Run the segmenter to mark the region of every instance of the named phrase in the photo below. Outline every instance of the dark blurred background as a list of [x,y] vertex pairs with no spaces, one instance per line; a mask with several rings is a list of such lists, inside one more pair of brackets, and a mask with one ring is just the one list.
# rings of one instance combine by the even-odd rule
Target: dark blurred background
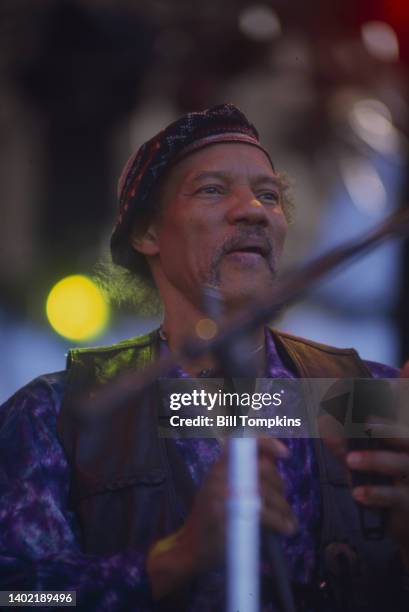
[[[312,0],[308,3],[294,0],[223,0],[1,0],[0,5],[0,338],[1,342],[0,401],[37,374],[63,368],[65,350],[75,342],[57,335],[47,320],[45,305],[49,291],[57,281],[70,274],[92,274],[94,264],[105,253],[116,210],[116,183],[122,164],[136,147],[180,114],[222,102],[236,103],[257,126],[279,169],[286,170],[294,181],[297,214],[287,246],[285,265],[297,264],[369,228],[408,201],[409,53],[409,5],[406,0]],[[356,346],[364,357],[396,365],[409,356],[408,288],[409,250],[406,244],[392,243],[385,246],[330,280],[283,316],[278,326],[291,332],[341,346]],[[153,326],[159,318],[143,317],[129,308],[112,308],[109,327],[85,344],[102,344],[137,334]]]

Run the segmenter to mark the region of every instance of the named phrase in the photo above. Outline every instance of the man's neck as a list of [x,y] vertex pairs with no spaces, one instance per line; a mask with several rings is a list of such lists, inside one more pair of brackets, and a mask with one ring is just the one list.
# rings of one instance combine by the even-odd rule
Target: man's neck
[[[213,331],[208,322],[209,317],[202,311],[183,299],[184,304],[165,304],[165,313],[162,328],[163,336],[166,340],[171,351],[178,354],[188,338],[207,339],[203,334]],[[265,363],[265,339],[264,328],[260,327],[248,340],[246,350],[254,355],[254,362],[259,376],[262,375]],[[187,372],[193,376],[204,370],[211,370],[220,367],[212,355],[204,355],[193,363],[182,362],[181,365]],[[237,312],[230,311],[229,314],[224,316],[218,325],[223,326],[223,320],[226,322],[232,319]]]

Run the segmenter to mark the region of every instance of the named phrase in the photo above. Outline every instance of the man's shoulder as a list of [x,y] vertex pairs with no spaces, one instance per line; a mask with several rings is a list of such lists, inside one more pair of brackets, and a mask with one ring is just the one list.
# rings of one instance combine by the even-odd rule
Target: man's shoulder
[[70,389],[78,389],[84,385],[104,384],[127,371],[144,369],[157,358],[159,347],[159,337],[158,330],[154,330],[146,334],[125,340],[111,345],[87,348],[79,348],[70,350],[67,357],[68,383]]
[[37,416],[42,419],[46,419],[48,413],[50,416],[58,414],[66,386],[66,371],[59,371],[42,375],[37,377],[19,389],[8,399],[0,406],[0,424],[6,424],[12,418],[28,417]]
[[[343,362],[352,364],[354,362],[354,369],[357,365],[363,376],[369,375],[375,378],[396,378],[399,374],[399,369],[379,362],[367,360],[360,355],[356,348],[352,347],[338,347],[291,334],[275,329],[270,328],[275,340],[284,347],[293,358],[300,363],[311,361],[310,368],[312,363],[313,365],[320,363],[319,367],[322,367],[327,360],[327,358],[331,360],[335,359],[339,363]],[[319,369],[316,370],[313,375],[319,374]],[[344,370],[344,375],[348,375],[348,371]],[[357,370],[354,376],[360,373]],[[346,367],[342,365],[342,370]]]
[[158,330],[156,329],[145,334],[120,341],[114,344],[91,347],[72,348],[68,351],[67,360],[67,367],[70,367],[74,363],[83,357],[97,358],[99,356],[105,356],[108,358],[112,355],[125,351],[143,349],[153,345],[158,335]]
[[308,347],[328,353],[334,354],[357,355],[358,353],[356,349],[352,347],[338,347],[309,339],[282,331],[274,328],[270,328],[274,336],[275,336],[291,344],[298,345],[301,347]]
[[58,413],[67,388],[68,380],[68,370],[73,363],[77,363],[84,356],[97,360],[106,356],[108,361],[123,352],[137,351],[152,347],[159,331],[155,330],[143,335],[126,339],[114,344],[94,347],[88,347],[74,348],[68,351],[66,370],[44,374],[37,377],[19,389],[0,406],[0,417],[3,421],[11,415],[47,412]]

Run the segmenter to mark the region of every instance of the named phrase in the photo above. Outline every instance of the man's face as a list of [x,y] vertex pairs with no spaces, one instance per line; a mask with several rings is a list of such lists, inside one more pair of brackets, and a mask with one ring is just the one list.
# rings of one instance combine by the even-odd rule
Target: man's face
[[278,261],[281,254],[287,229],[287,222],[283,212],[278,180],[265,154],[257,148],[248,144],[222,143],[209,146],[190,155],[177,164],[170,172],[165,181],[162,192],[162,211],[153,226],[156,243],[156,251],[153,258],[156,282],[165,299],[164,292],[178,290],[194,305],[200,307],[203,285],[209,284],[218,286],[227,306],[240,307],[272,287]]

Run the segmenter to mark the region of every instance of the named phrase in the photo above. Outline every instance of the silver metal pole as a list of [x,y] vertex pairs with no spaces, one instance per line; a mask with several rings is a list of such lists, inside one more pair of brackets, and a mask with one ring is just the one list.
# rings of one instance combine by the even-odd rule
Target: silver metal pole
[[260,548],[259,519],[261,502],[258,491],[257,452],[257,440],[253,438],[231,438],[229,445],[229,496],[227,504],[227,612],[259,612],[259,566]]

